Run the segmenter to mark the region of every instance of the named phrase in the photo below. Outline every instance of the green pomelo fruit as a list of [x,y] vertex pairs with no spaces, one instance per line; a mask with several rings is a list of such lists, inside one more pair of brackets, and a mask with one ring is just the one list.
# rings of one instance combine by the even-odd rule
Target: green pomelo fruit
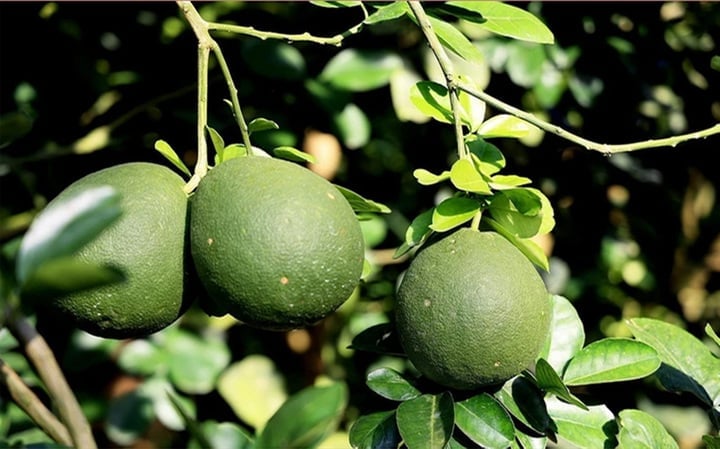
[[396,314],[398,335],[409,359],[422,374],[438,383],[455,389],[468,390],[501,383],[533,365],[547,338],[551,314],[550,296],[542,280],[532,264],[520,251],[499,234],[463,228],[435,242],[418,253],[406,272],[399,287]]
[[130,338],[144,336],[165,328],[176,320],[186,309],[190,301],[185,291],[185,269],[189,264],[186,235],[187,213],[187,195],[183,192],[184,182],[182,178],[164,166],[142,162],[132,162],[111,167],[89,174],[70,185],[48,204],[48,208],[83,189],[106,185],[113,187],[121,196],[122,215],[96,238],[79,250],[76,256],[84,261],[118,268],[124,272],[126,279],[122,282],[78,292],[55,298],[47,304],[51,312],[58,312],[71,318],[79,328],[95,335],[107,338]]
[[299,165],[278,159],[250,156],[229,160],[213,169],[203,178],[191,200],[190,229],[192,254],[199,277],[212,300],[240,321],[258,328],[281,330],[303,327],[317,322],[338,308],[350,295],[359,282],[364,262],[364,245],[360,225],[349,203],[331,183]]

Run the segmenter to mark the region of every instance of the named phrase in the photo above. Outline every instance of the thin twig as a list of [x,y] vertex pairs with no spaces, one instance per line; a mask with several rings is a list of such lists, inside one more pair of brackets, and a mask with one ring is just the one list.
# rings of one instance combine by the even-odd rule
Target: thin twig
[[52,351],[45,340],[25,318],[17,312],[8,316],[8,328],[16,339],[23,344],[24,352],[35,368],[57,406],[60,417],[67,427],[74,447],[84,449],[96,449],[97,445],[94,439],[91,428],[66,380]]
[[13,400],[42,430],[56,442],[66,446],[72,446],[72,439],[67,429],[25,383],[15,371],[0,358],[0,380],[6,387]]

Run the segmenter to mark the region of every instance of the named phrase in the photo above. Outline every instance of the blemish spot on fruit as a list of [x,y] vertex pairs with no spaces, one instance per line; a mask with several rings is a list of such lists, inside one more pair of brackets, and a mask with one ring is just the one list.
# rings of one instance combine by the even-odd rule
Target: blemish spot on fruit
[[495,361],[493,365],[497,368],[498,367],[502,364],[501,363],[500,361]]
[[327,191],[327,196],[330,198],[328,199],[335,200],[335,196],[332,193],[328,192]]
[[208,238],[207,240],[208,246],[212,245],[214,242],[215,241],[211,238]]
[[289,279],[285,276],[284,276],[280,278],[280,283],[283,285],[287,285],[289,283]]
[[423,303],[425,307],[429,307],[431,305],[431,301],[427,299],[426,298],[423,302]]

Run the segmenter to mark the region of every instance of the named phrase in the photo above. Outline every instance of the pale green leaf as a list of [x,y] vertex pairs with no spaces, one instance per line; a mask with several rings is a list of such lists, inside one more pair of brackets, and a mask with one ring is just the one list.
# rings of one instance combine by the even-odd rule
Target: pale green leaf
[[433,211],[431,229],[438,232],[443,232],[454,228],[472,219],[480,211],[480,204],[474,199],[458,197],[453,197],[445,200],[435,207]]
[[720,337],[711,326],[708,322],[705,327],[705,331],[708,336],[719,346],[720,346]]
[[618,435],[619,449],[655,449],[659,448],[668,449],[679,449],[678,444],[658,420],[648,413],[639,410],[631,409],[626,409],[619,412],[620,424],[620,430]]
[[564,382],[568,385],[583,385],[614,382],[633,380],[646,377],[654,373],[659,367],[661,362],[656,351],[651,346],[636,340],[621,338],[606,338],[594,342],[579,351],[568,363],[563,376]]
[[532,182],[530,178],[514,175],[493,175],[489,184],[492,188],[496,190],[506,190],[513,189],[517,187],[529,184]]
[[557,372],[562,373],[568,361],[581,350],[585,342],[585,334],[583,324],[576,310],[570,301],[563,297],[558,295],[553,295],[553,307],[552,318],[550,327],[551,331],[541,355]]
[[451,171],[444,171],[438,175],[432,173],[427,170],[423,169],[417,169],[413,171],[413,175],[420,185],[433,185],[451,178]]
[[248,132],[251,134],[255,132],[259,132],[262,131],[279,129],[279,125],[275,122],[271,120],[260,117],[252,120],[248,123]]
[[170,162],[177,168],[182,172],[188,176],[192,175],[191,171],[187,167],[177,154],[167,142],[163,140],[157,140],[154,145],[155,150],[161,154]]
[[540,246],[530,239],[525,239],[517,237],[517,235],[507,230],[499,223],[491,218],[485,217],[484,220],[489,225],[497,232],[507,239],[512,243],[533,263],[544,270],[549,270],[549,263],[547,257]]
[[428,18],[433,30],[443,46],[449,49],[456,54],[467,61],[480,64],[484,62],[484,57],[480,51],[473,43],[469,41],[467,37],[453,25],[443,20],[430,16]]
[[477,129],[476,133],[484,138],[493,138],[497,137],[504,138],[521,138],[531,133],[534,127],[528,123],[514,116],[506,114],[500,114],[494,116],[483,122],[481,126]]
[[490,195],[492,192],[487,182],[478,171],[473,163],[467,159],[459,159],[452,165],[450,173],[450,179],[454,186],[460,190],[485,195]]
[[409,8],[405,2],[392,2],[384,6],[378,8],[365,19],[364,23],[369,25],[392,20],[402,17],[410,12]]
[[557,427],[557,433],[561,440],[565,440],[580,449],[596,449],[608,447],[615,447],[615,435],[617,431],[614,414],[604,405],[592,406],[585,410],[561,401],[551,396],[546,401],[548,413]]
[[550,29],[539,19],[529,12],[516,6],[496,1],[484,1],[480,2],[464,1],[452,1],[447,4],[481,14],[486,21],[479,24],[488,30],[497,34],[521,40],[540,43],[550,44],[554,43],[554,36]]
[[310,154],[289,146],[281,146],[273,149],[272,152],[274,156],[291,161],[296,162],[303,162],[316,163],[316,160],[314,156]]
[[488,177],[490,177],[505,167],[506,163],[505,159],[501,151],[494,145],[475,135],[466,138],[466,144],[479,171]]
[[[421,81],[421,77],[411,68],[404,67],[395,71],[390,78],[390,90],[392,103],[395,113],[399,120],[404,121],[408,121],[421,124],[430,121],[431,117],[423,113],[414,105],[410,96],[411,91],[416,84]],[[392,4],[402,4],[400,2]]]
[[354,49],[350,48],[341,51],[330,60],[319,75],[320,80],[328,83],[336,88],[356,92],[372,90],[387,85],[393,72],[403,66],[402,60],[396,53],[388,51]]
[[410,99],[420,112],[434,119],[444,123],[453,123],[453,115],[450,104],[447,88],[437,83],[426,81],[420,81],[413,86],[410,90]]

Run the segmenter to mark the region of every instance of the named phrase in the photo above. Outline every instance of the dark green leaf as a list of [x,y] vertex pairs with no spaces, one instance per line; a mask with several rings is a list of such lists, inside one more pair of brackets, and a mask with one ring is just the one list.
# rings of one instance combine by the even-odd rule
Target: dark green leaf
[[678,445],[659,421],[651,415],[643,411],[632,409],[627,409],[619,412],[620,424],[620,430],[618,436],[619,448],[626,449],[654,449],[658,448],[669,449],[678,449]]
[[433,30],[443,46],[447,48],[459,56],[463,59],[473,63],[482,64],[484,61],[484,57],[478,48],[461,32],[453,25],[447,22],[437,18],[430,16],[428,18],[432,26]]
[[385,6],[381,6],[364,20],[365,25],[369,25],[392,20],[397,19],[409,13],[409,9],[407,4],[403,2],[392,2]]
[[390,368],[380,368],[371,372],[367,375],[366,382],[369,388],[379,395],[387,399],[398,401],[404,401],[415,398],[421,394],[420,392],[411,382],[396,371]]
[[542,204],[539,198],[532,192],[525,188],[515,188],[496,192],[492,198],[488,209],[490,214],[496,222],[500,224],[505,230],[513,234],[519,238],[530,238],[538,234],[543,220],[540,214],[542,208]]
[[348,394],[347,387],[342,383],[336,383],[326,386],[312,386],[304,389],[290,397],[270,419],[256,441],[256,448],[304,448],[311,447],[319,443],[336,430],[348,401]]
[[115,443],[122,446],[129,446],[139,438],[148,428],[154,417],[152,400],[138,389],[136,389],[117,398],[111,401],[108,410],[105,425],[105,432],[110,440]]
[[476,443],[488,449],[506,449],[514,439],[515,429],[510,417],[503,407],[490,395],[483,393],[462,401],[455,403],[455,423],[466,436]]
[[431,229],[438,232],[443,232],[454,228],[472,219],[480,211],[480,205],[477,200],[460,197],[453,197],[445,200],[435,207],[433,211]]
[[617,428],[613,413],[604,405],[589,407],[585,410],[561,401],[555,398],[548,398],[546,402],[548,412],[557,427],[557,434],[560,439],[567,441],[579,449],[589,449],[616,448],[615,434],[617,433]]
[[446,180],[451,177],[450,171],[444,171],[438,175],[435,174],[424,169],[417,169],[413,171],[413,175],[420,185],[433,185]]
[[247,67],[267,79],[294,80],[299,80],[305,78],[306,68],[305,61],[302,53],[295,47],[287,43],[276,40],[259,40],[255,39],[246,41],[242,49],[242,55]]
[[461,159],[452,164],[450,175],[451,181],[456,188],[463,191],[485,195],[490,195],[492,192],[488,183],[470,160],[466,159]]
[[495,393],[495,397],[499,400],[512,415],[527,426],[543,435],[547,435],[554,440],[554,434],[557,430],[555,425],[550,418],[546,406],[543,392],[530,380],[522,376],[518,376],[504,383],[502,388]]
[[562,400],[585,410],[588,410],[586,405],[570,392],[569,390],[553,367],[544,359],[540,358],[536,363],[535,374],[537,383],[539,387],[549,393],[553,394]]
[[405,242],[396,251],[393,256],[395,258],[402,256],[416,246],[419,245],[433,232],[430,228],[432,221],[433,209],[426,210],[413,219],[405,234]]
[[562,373],[568,361],[578,352],[582,349],[585,343],[585,334],[583,325],[574,306],[564,297],[557,295],[553,295],[553,309],[551,325],[550,324],[551,333],[541,355],[557,372]]
[[[696,396],[710,407],[716,407],[720,402],[720,359],[716,358],[704,343],[688,332],[672,324],[649,318],[637,318],[629,320],[628,324],[635,337],[639,340],[653,347],[658,353],[664,365],[657,373],[658,377],[665,386],[676,391],[688,391]],[[677,382],[678,376],[670,376],[675,372],[684,374],[689,378],[684,382]]]
[[429,81],[420,81],[413,86],[410,91],[410,98],[412,103],[423,113],[441,122],[448,123],[453,123],[453,115],[450,104],[447,88],[437,83]]
[[657,352],[650,346],[639,341],[625,338],[606,338],[594,342],[584,348],[569,361],[563,375],[563,379],[567,385],[583,385],[614,382],[633,380],[649,376],[659,368],[661,362]]
[[469,10],[479,14],[485,19],[481,26],[497,34],[521,40],[533,42],[550,44],[554,43],[554,36],[550,29],[539,19],[529,12],[516,6],[496,1],[486,2],[450,1],[449,5]]
[[350,204],[353,209],[356,213],[390,213],[390,209],[385,205],[365,198],[353,191],[344,187],[334,184],[334,185]]
[[404,352],[401,346],[393,325],[389,323],[382,323],[370,327],[364,330],[354,337],[350,346],[351,349],[359,350],[376,353],[400,356],[404,356]]
[[154,145],[155,150],[161,154],[170,162],[183,173],[188,176],[192,176],[191,172],[183,162],[178,155],[166,141],[162,140],[157,140]]
[[16,271],[18,283],[22,285],[41,265],[54,259],[73,255],[76,251],[91,241],[107,227],[120,217],[122,212],[120,204],[121,200],[120,194],[110,186],[101,186],[83,190],[72,196],[51,204],[36,217],[23,239],[17,257]]
[[702,440],[705,445],[706,445],[706,449],[720,449],[720,436],[703,435]]
[[478,137],[475,137],[466,141],[467,146],[479,171],[488,177],[490,177],[505,167],[506,163],[505,159],[501,151],[494,145]]
[[50,298],[70,293],[94,288],[124,281],[125,277],[122,271],[113,267],[100,266],[70,257],[60,257],[43,263],[34,270],[23,286],[21,295],[34,298]]
[[251,134],[257,132],[269,130],[275,130],[280,128],[277,123],[271,120],[263,118],[256,118],[248,123],[248,132]]
[[282,146],[273,149],[272,151],[273,155],[277,157],[295,162],[303,162],[316,163],[316,160],[314,156],[292,147],[286,146]]
[[387,85],[393,72],[402,67],[402,60],[396,53],[387,51],[350,49],[346,49],[341,51],[330,60],[320,74],[319,79],[337,88],[355,92],[372,90]]
[[351,428],[349,434],[349,441],[352,447],[356,449],[396,449],[401,440],[396,423],[395,411],[384,411],[362,416],[357,419]]
[[454,405],[451,393],[445,392],[437,395],[425,394],[400,404],[396,413],[396,419],[399,432],[408,449],[443,449],[450,439],[454,425]]

